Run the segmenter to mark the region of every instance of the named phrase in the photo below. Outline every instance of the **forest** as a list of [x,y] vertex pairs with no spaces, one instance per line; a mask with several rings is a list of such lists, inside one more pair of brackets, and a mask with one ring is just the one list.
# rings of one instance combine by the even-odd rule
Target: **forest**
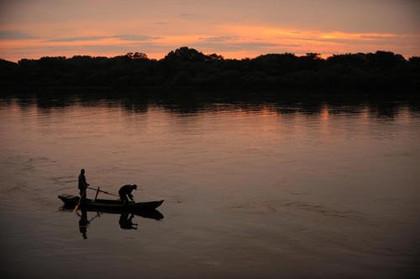
[[43,57],[39,59],[21,59],[16,63],[0,59],[0,87],[7,88],[83,87],[114,88],[180,89],[189,88],[203,90],[280,90],[284,89],[341,90],[393,90],[416,91],[420,88],[420,57],[405,58],[401,55],[386,51],[378,51],[374,53],[354,53],[335,55],[325,58],[316,53],[310,53],[300,56],[290,53],[261,55],[251,59],[225,59],[219,54],[205,54],[193,48],[182,47],[168,53],[163,59],[149,59],[145,53],[138,52],[112,57],[74,56],[70,58],[62,57]]

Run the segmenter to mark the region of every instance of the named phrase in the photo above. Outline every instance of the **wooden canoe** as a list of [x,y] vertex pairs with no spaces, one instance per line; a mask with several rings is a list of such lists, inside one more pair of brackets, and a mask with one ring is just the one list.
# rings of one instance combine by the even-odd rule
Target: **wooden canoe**
[[[164,200],[155,201],[130,203],[124,204],[119,200],[95,199],[97,200],[87,199],[79,205],[89,210],[93,210],[109,212],[119,212],[126,211],[130,212],[145,211],[150,211],[154,210],[160,206],[164,201]],[[79,196],[64,194],[62,194],[57,197],[63,201],[65,208],[73,208],[79,204],[80,198]]]

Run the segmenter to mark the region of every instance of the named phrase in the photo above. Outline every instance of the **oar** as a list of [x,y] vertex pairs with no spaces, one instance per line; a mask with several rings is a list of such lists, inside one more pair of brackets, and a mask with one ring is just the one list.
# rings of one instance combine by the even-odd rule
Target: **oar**
[[118,195],[105,191],[99,189],[99,186],[98,188],[88,187],[87,187],[88,189],[100,192],[106,194],[113,196],[119,197],[118,196]]
[[[86,188],[88,189],[96,191],[98,195],[98,192],[103,192],[101,193],[107,194],[109,195],[118,197],[118,195],[105,191],[101,190],[100,189],[99,185],[98,188],[88,187]],[[75,212],[79,209],[81,200],[81,198],[78,203],[74,209],[73,212]],[[96,194],[95,201],[97,196]]]

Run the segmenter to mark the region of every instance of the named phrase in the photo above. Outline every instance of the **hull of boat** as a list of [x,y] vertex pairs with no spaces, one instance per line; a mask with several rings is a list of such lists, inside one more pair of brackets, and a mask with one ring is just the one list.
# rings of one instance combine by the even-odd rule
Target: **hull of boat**
[[142,211],[149,211],[154,210],[160,206],[164,201],[164,200],[157,201],[143,202],[123,204],[120,200],[113,200],[97,199],[95,200],[87,199],[82,203],[79,204],[80,197],[72,195],[63,194],[57,197],[63,201],[65,207],[70,208],[74,207],[78,205],[88,210],[92,210],[114,213],[125,211],[131,212]]

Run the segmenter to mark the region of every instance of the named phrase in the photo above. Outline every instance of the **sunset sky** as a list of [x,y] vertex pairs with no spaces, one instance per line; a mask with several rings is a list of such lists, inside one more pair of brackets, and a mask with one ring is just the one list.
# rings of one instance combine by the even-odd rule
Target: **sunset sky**
[[151,58],[161,58],[169,51],[182,46],[194,47],[206,53],[217,53],[229,58],[255,57],[260,54],[292,52],[299,55],[309,52],[317,52],[327,56],[335,53],[368,52],[379,50],[390,50],[407,56],[420,56],[420,0],[297,0],[290,1],[274,0],[217,0],[207,1],[195,0],[123,1],[99,0],[0,0],[0,58],[16,61],[22,58],[38,58],[42,56],[71,56],[79,54],[99,56],[111,56],[137,51],[146,53]]

